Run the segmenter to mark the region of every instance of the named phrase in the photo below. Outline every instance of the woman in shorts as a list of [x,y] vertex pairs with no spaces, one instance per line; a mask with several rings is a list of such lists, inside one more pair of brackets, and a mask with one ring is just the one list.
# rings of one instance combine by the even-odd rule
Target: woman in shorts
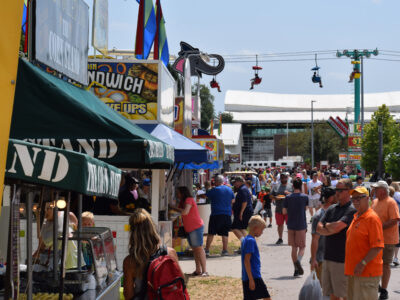
[[208,276],[206,269],[206,255],[203,246],[203,241],[204,225],[203,221],[200,216],[196,202],[192,196],[188,188],[183,186],[177,188],[177,197],[179,201],[179,205],[175,209],[181,212],[183,221],[184,229],[188,236],[187,237],[189,244],[193,251],[195,262],[196,268],[192,275],[193,276]]

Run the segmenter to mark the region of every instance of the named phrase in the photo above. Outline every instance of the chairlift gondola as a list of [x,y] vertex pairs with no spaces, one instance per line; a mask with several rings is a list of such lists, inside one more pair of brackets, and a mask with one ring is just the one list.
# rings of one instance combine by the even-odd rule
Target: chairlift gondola
[[318,83],[320,88],[324,87],[323,86],[322,83],[322,79],[319,73],[320,68],[317,63],[317,54],[315,54],[315,67],[314,67],[310,70],[313,71],[312,80],[313,83]]
[[254,78],[251,79],[251,85],[250,90],[254,89],[254,85],[259,85],[261,83],[262,79],[263,78],[260,78],[258,74],[259,70],[262,70],[262,67],[258,66],[258,55],[256,55],[256,65],[251,68],[254,70]]
[[[219,91],[217,92],[221,92],[221,91],[220,87],[219,82],[216,81],[216,75],[213,75],[213,77],[211,81],[210,82],[210,86],[211,88],[215,88]],[[215,61],[214,59],[213,65],[215,66]]]

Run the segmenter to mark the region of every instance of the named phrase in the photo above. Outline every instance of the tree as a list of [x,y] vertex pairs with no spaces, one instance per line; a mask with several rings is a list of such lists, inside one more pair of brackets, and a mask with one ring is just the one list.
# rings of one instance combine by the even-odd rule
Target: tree
[[221,122],[224,123],[233,123],[233,115],[231,113],[227,113],[223,112],[225,113],[221,113]]
[[[206,85],[202,84],[200,86],[201,114],[201,120],[200,124],[201,128],[206,130],[210,126],[211,120],[211,119],[215,117],[214,102],[214,97],[210,92],[209,88]],[[197,94],[197,83],[192,89],[192,94]]]
[[[339,151],[340,152],[345,150],[346,140],[338,136],[336,132],[326,123],[318,123],[314,125],[314,158],[316,163],[322,160],[327,160],[331,163],[338,162]],[[301,155],[305,161],[311,160],[311,128],[307,126],[306,130],[289,133],[289,154],[294,153],[292,154]],[[282,145],[286,145],[286,136],[282,141]]]
[[386,158],[385,161],[385,167],[388,173],[392,175],[394,181],[395,180],[400,180],[400,135],[398,135],[397,138],[393,138],[390,144],[389,145],[389,153]]
[[383,158],[388,158],[385,162],[384,167],[393,171],[395,166],[392,165],[396,160],[394,153],[398,153],[398,144],[396,143],[396,139],[398,140],[400,134],[400,130],[398,125],[390,114],[388,107],[385,105],[381,105],[373,115],[370,123],[364,126],[364,135],[361,144],[363,154],[361,164],[364,169],[368,171],[375,171],[378,169],[379,159],[379,139],[378,126],[381,122],[383,129]]

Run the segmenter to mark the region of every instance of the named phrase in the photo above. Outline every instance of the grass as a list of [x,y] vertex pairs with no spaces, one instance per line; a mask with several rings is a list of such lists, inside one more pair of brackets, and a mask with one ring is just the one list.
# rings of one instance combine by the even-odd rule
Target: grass
[[237,278],[225,277],[215,277],[211,276],[209,277],[191,277],[188,283],[188,289],[191,300],[201,300],[205,299],[210,300],[233,299],[231,300],[239,299],[243,299],[242,284],[241,279]]
[[[220,254],[222,251],[222,238],[219,236],[215,236],[211,245],[210,249],[210,253],[211,255]],[[230,232],[228,238],[228,252],[231,254],[240,247],[240,242],[233,233]],[[207,237],[206,235],[204,238],[204,245],[205,247]]]

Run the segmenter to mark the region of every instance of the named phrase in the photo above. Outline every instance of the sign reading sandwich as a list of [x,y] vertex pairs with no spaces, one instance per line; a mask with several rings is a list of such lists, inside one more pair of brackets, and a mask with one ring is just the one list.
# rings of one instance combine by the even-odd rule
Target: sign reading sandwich
[[34,50],[35,59],[64,75],[84,85],[87,85],[87,58],[89,46],[88,42],[89,34],[89,8],[83,0],[56,1],[52,0],[43,0],[39,1],[35,1],[35,37]]
[[101,161],[80,153],[61,149],[34,144],[18,140],[10,139],[9,144],[6,167],[6,177],[17,179],[28,182],[51,186],[63,190],[69,190],[88,195],[104,196],[110,198],[117,198],[118,194],[121,177],[121,170]]
[[128,119],[133,120],[157,120],[158,107],[157,103],[158,97],[158,62],[150,63],[104,60],[89,60],[88,69],[88,80],[91,87],[91,91],[107,105]]

